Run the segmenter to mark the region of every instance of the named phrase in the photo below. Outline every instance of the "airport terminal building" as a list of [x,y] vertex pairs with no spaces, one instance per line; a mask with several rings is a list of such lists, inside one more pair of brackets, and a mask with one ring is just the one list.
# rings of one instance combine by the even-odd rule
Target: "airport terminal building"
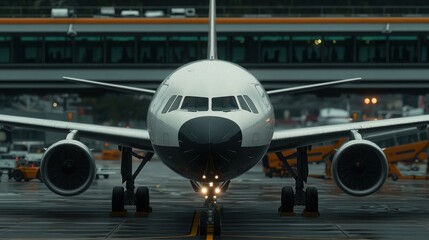
[[[358,87],[354,84],[340,87],[350,90],[357,88],[369,88],[379,91],[393,91],[404,90],[426,92],[429,60],[429,36],[427,32],[429,21],[425,14],[426,6],[402,7],[376,6],[308,6],[304,1],[301,7],[295,5],[279,7],[257,7],[259,14],[255,14],[247,8],[241,13],[235,13],[219,4],[218,35],[219,58],[234,62],[249,70],[269,89],[359,76],[365,80]],[[0,89],[11,90],[18,88],[30,90],[39,89],[60,89],[77,87],[60,81],[63,75],[155,88],[170,72],[184,63],[205,58],[207,33],[206,7],[196,6],[192,7],[142,6],[135,8],[135,14],[132,18],[119,7],[97,7],[77,9],[72,7],[53,8],[41,18],[36,18],[32,15],[23,15],[11,18],[0,18],[0,68],[5,74],[0,75]],[[144,15],[157,10],[160,15]],[[272,12],[280,8],[282,12]]]
[[[224,0],[210,1],[210,14],[208,18],[208,1],[153,1],[131,0],[90,1],[110,4],[93,6],[83,0],[5,0],[0,3],[0,161],[0,238],[111,239],[269,239],[423,239],[428,236],[429,142],[429,107],[429,5],[418,0],[366,1],[358,5],[350,0],[294,0],[288,1]],[[34,162],[26,159],[32,146],[38,155]],[[212,17],[215,9],[219,18]],[[22,147],[23,153],[13,152]]]

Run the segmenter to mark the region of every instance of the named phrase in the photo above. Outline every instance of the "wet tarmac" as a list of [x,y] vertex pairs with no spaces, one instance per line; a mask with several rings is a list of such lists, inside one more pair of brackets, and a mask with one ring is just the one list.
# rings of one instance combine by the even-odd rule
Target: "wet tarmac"
[[[296,216],[281,217],[277,212],[279,205],[281,187],[294,184],[291,178],[268,178],[264,176],[259,165],[232,182],[227,192],[222,195],[219,201],[224,208],[224,216],[222,220],[222,239],[426,239],[429,235],[429,180],[401,180],[394,182],[389,178],[380,192],[367,197],[354,197],[344,194],[337,188],[332,180],[309,178],[309,184],[318,187],[320,217],[305,217],[301,215],[303,207],[295,207]],[[133,207],[127,207],[128,217],[110,217],[110,212],[112,187],[120,185],[119,161],[106,162],[117,174],[112,175],[107,179],[96,180],[88,191],[81,195],[73,197],[63,197],[53,194],[38,179],[27,182],[16,182],[3,175],[0,184],[0,239],[181,239],[200,239],[195,233],[194,215],[202,206],[203,198],[193,191],[188,181],[168,169],[158,160],[154,160],[145,167],[135,183],[149,187],[153,212],[147,216],[141,217],[135,216]],[[312,165],[309,170],[322,171],[323,165]]]

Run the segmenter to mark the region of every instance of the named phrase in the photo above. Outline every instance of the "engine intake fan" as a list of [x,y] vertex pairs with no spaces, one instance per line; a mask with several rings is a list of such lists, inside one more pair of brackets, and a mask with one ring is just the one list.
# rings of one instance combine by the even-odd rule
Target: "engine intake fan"
[[57,194],[65,196],[72,196],[77,195],[87,190],[95,178],[96,170],[94,161],[87,146],[80,142],[75,140],[62,140],[49,147],[43,156],[40,169],[42,177],[47,187],[52,191]]
[[353,140],[344,144],[338,149],[333,158],[332,165],[332,175],[338,187],[346,193],[355,196],[366,196],[375,192],[382,187],[387,177],[388,171],[388,166],[385,154],[383,152],[375,143],[367,140]]

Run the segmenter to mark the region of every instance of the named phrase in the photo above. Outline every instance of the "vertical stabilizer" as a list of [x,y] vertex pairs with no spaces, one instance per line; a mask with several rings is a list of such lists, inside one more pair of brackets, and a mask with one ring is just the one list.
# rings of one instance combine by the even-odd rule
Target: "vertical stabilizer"
[[209,26],[208,45],[208,59],[213,60],[213,59],[217,59],[217,43],[216,24],[216,1],[214,0],[210,0],[209,13]]

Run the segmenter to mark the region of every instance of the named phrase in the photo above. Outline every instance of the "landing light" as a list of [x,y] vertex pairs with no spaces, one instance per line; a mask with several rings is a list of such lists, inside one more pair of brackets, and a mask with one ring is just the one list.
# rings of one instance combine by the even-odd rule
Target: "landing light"
[[218,175],[215,175],[215,179],[218,179],[219,178]]
[[213,182],[210,182],[209,185],[211,187],[213,187]]
[[221,192],[220,188],[218,187],[215,188],[215,193],[218,194]]
[[202,187],[204,188],[201,188],[201,192],[204,194],[205,194],[209,191],[208,190],[206,187]]
[[202,178],[205,179],[206,179],[206,175],[203,175]]

